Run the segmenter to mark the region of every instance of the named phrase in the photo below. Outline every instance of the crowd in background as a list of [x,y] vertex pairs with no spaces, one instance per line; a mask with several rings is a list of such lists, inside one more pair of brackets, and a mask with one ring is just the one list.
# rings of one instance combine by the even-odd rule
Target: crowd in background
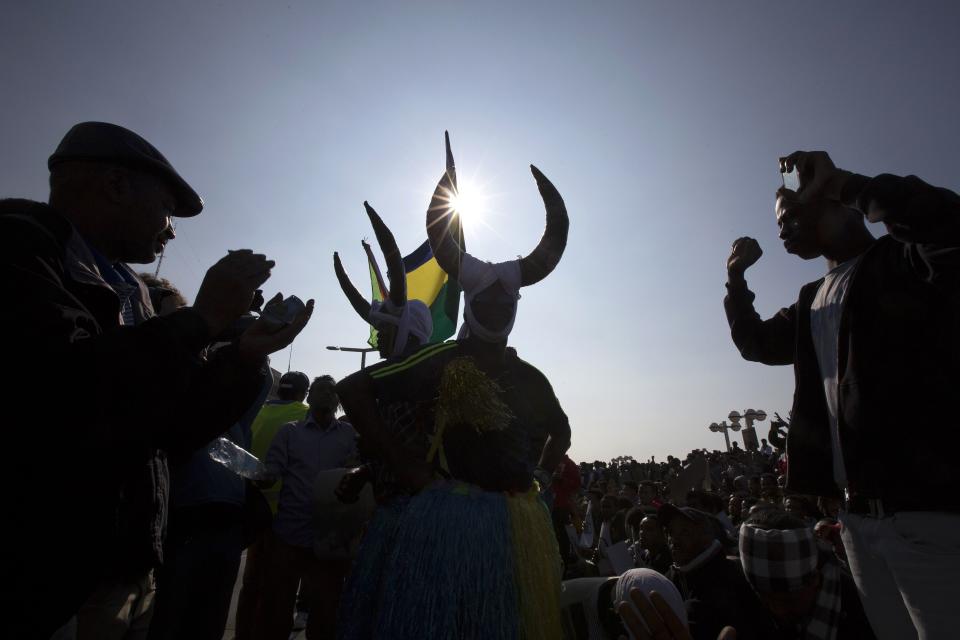
[[[335,257],[336,275],[355,309],[378,333],[382,361],[340,380],[271,369],[269,356],[290,345],[310,320],[315,302],[261,294],[275,262],[250,250],[231,251],[209,269],[192,304],[169,281],[134,272],[127,263],[151,263],[176,236],[170,218],[199,215],[204,202],[150,143],[116,124],[89,122],[71,128],[50,159],[50,201],[0,200],[0,328],[5,354],[24,368],[5,392],[11,428],[7,531],[17,541],[2,566],[11,587],[2,621],[4,637],[73,639],[221,638],[239,579],[236,638],[284,640],[301,625],[307,638],[612,638],[749,639],[945,638],[954,636],[958,620],[948,596],[956,587],[960,498],[952,424],[936,439],[900,435],[902,426],[951,416],[960,374],[960,277],[960,196],[911,176],[863,176],[836,168],[825,152],[797,152],[781,160],[783,174],[800,173],[798,186],[777,191],[777,222],[786,250],[805,259],[825,257],[827,276],[802,287],[797,302],[764,321],[757,313],[744,274],[763,254],[750,237],[733,242],[724,306],[735,346],[748,361],[794,365],[797,386],[789,426],[777,422],[766,439],[721,451],[694,450],[682,458],[577,462],[568,457],[572,428],[546,376],[507,345],[522,288],[547,278],[562,258],[570,222],[555,185],[530,165],[547,213],[540,243],[525,258],[494,264],[469,255],[450,203],[458,188],[452,150],[427,212],[428,246],[445,274],[464,288],[464,324],[456,341],[432,342],[431,312],[421,301],[407,300],[406,279],[393,235],[369,204],[365,206],[391,270],[383,301],[355,296]],[[875,239],[864,222],[883,222],[890,235]]]

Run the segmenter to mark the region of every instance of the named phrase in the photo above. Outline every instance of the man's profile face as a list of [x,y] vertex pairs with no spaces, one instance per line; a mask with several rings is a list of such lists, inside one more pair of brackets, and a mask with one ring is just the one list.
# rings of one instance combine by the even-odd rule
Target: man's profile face
[[826,201],[818,201],[798,203],[786,194],[780,194],[777,199],[775,208],[780,237],[787,252],[806,260],[821,257],[826,240],[840,233],[846,214],[846,209],[838,203]]
[[123,255],[119,256],[121,261],[145,264],[152,263],[163,249],[168,241],[174,237],[171,219],[176,207],[176,199],[172,190],[160,179],[152,176],[125,171],[128,187],[118,222],[118,239]]
[[685,565],[701,553],[709,546],[711,541],[710,536],[706,533],[704,525],[676,515],[670,520],[666,529],[668,545],[675,563],[679,565]]
[[657,519],[649,517],[645,517],[641,522],[639,526],[639,543],[641,548],[647,550],[656,549],[665,546],[665,537]]
[[624,485],[621,490],[621,494],[623,497],[633,501],[635,500],[638,494],[637,488],[630,485]]

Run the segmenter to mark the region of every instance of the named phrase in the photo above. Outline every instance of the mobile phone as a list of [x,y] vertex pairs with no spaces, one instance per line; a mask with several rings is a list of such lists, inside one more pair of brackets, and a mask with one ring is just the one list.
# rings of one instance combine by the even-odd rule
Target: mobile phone
[[305,309],[305,305],[297,296],[289,296],[281,302],[267,306],[260,316],[260,319],[277,326],[281,327],[291,323],[296,317],[301,312]]
[[782,173],[783,186],[786,188],[796,192],[800,190],[800,178],[798,170],[795,165],[791,171]]

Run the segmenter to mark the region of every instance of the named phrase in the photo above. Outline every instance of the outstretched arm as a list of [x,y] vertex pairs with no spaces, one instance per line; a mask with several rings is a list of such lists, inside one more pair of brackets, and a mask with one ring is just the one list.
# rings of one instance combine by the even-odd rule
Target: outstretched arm
[[960,195],[947,189],[933,186],[912,175],[904,177],[888,174],[882,174],[872,178],[836,168],[826,151],[797,151],[781,159],[781,168],[787,170],[796,167],[800,175],[801,187],[797,194],[800,199],[824,198],[837,201],[862,213],[870,223],[882,222],[891,236],[907,245],[917,267],[927,279],[933,280],[942,272],[960,272]]

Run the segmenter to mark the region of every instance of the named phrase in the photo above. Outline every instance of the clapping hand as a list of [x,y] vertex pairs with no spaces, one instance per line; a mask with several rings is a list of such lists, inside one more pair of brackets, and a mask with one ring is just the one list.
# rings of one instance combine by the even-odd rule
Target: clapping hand
[[[280,350],[290,345],[307,324],[312,314],[314,307],[313,299],[307,301],[304,309],[298,313],[290,323],[280,326],[265,319],[261,318],[254,322],[240,337],[238,341],[238,348],[242,357],[254,361],[258,361],[270,354]],[[283,296],[280,292],[264,305],[265,310],[283,301]]]

